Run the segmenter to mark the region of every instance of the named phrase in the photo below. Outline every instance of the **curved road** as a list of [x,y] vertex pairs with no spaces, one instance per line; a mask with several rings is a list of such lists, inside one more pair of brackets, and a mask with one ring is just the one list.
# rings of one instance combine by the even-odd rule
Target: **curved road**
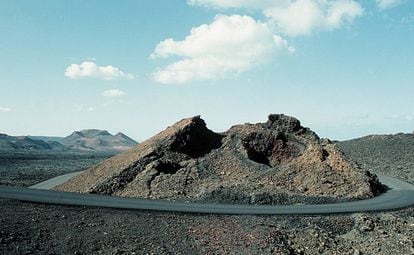
[[396,209],[402,208],[414,205],[414,186],[410,184],[391,177],[379,175],[379,178],[382,183],[388,186],[390,190],[379,196],[369,199],[342,203],[306,205],[277,205],[273,206],[259,205],[210,204],[178,202],[163,200],[159,200],[128,198],[88,194],[61,192],[48,190],[80,173],[81,172],[77,172],[56,177],[28,188],[24,188],[7,186],[0,186],[0,198],[13,199],[25,201],[54,204],[104,207],[115,208],[181,212],[219,214],[244,214],[267,215],[296,214],[326,214],[377,211]]
[[83,172],[84,171],[76,171],[78,172],[74,172],[66,174],[61,175],[42,182],[35,185],[28,187],[31,188],[40,189],[44,189],[48,190],[53,188],[58,185],[63,183],[76,176]]

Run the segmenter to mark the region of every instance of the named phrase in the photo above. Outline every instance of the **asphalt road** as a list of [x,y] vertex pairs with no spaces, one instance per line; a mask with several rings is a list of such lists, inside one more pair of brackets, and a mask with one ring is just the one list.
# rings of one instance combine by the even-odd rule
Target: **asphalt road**
[[74,193],[53,191],[48,189],[71,178],[73,176],[80,173],[74,173],[70,175],[59,176],[37,185],[31,186],[34,188],[25,188],[6,186],[0,186],[0,198],[52,204],[105,207],[114,208],[180,212],[218,214],[238,214],[271,215],[294,214],[327,214],[378,211],[397,209],[414,205],[414,186],[408,183],[386,176],[379,176],[380,181],[384,184],[388,186],[390,190],[379,196],[369,199],[350,202],[328,204],[302,205],[282,205],[278,206],[250,205],[214,204],[192,203],[145,199],[128,198],[88,194]]
[[40,189],[44,189],[48,190],[51,189],[56,186],[67,181],[73,177],[78,175],[84,171],[77,171],[79,172],[75,172],[62,175],[55,177],[29,187],[31,188]]

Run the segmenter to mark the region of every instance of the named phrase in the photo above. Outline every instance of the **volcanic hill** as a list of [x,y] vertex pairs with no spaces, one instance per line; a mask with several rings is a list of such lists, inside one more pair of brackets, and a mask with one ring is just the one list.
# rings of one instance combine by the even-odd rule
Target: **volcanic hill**
[[87,130],[75,131],[70,135],[60,140],[61,143],[66,146],[70,149],[96,151],[124,151],[129,149],[135,146],[138,143],[122,133],[118,133],[115,135],[110,134],[107,130],[89,129],[85,129]]
[[373,197],[383,190],[375,175],[363,170],[355,163],[351,161],[329,140],[322,140],[311,130],[301,126],[299,120],[282,114],[271,114],[266,123],[236,125],[223,133],[216,133],[208,129],[204,121],[198,116],[181,120],[148,140],[125,152],[113,157],[56,187],[57,190],[130,197],[230,203],[267,204],[322,203]]

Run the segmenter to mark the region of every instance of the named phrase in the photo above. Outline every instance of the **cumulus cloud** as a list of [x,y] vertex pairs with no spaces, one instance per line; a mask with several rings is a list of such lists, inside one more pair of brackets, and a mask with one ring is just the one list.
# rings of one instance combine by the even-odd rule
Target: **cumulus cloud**
[[404,2],[402,1],[404,0],[376,0],[377,5],[381,10],[392,8]]
[[357,1],[351,0],[263,0],[256,1],[250,0],[188,0],[188,4],[221,9],[226,8],[234,8],[257,9],[259,10],[276,25],[277,29],[281,32],[291,36],[307,35],[319,30],[333,30],[338,28],[345,24],[354,22],[352,21],[363,14],[363,9]]
[[126,93],[118,89],[109,89],[111,90],[107,90],[103,92],[102,91],[102,96],[107,97],[118,97],[125,96],[126,94]]
[[66,68],[65,72],[65,76],[72,79],[76,79],[88,77],[106,80],[125,79],[134,79],[134,75],[125,73],[118,68],[110,65],[106,66],[99,66],[95,63],[91,61],[85,61],[80,64],[72,64]]
[[7,107],[0,107],[0,112],[10,112],[11,110],[11,108]]
[[337,1],[300,0],[299,0],[280,7],[277,6],[264,10],[264,14],[275,22],[278,28],[285,33],[291,36],[306,35],[311,33],[316,30],[332,30],[341,27],[343,24],[352,22],[357,17],[362,16],[363,10],[359,3],[352,1],[341,0]]
[[153,74],[153,79],[157,82],[167,84],[176,84],[199,80],[210,80],[223,77],[229,74],[239,73],[244,72],[259,64],[263,63],[272,58],[279,52],[294,52],[295,48],[291,46],[282,37],[273,34],[267,24],[255,20],[248,16],[232,15],[233,16],[218,15],[211,24],[206,24],[193,28],[188,36],[183,41],[176,41],[170,38],[160,42],[156,47],[150,57],[153,59],[175,56],[181,57],[182,59],[157,70]]

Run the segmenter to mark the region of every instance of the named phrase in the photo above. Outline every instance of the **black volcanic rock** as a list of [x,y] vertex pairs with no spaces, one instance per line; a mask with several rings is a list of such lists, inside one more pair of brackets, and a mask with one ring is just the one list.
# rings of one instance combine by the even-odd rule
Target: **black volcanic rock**
[[279,131],[284,132],[296,132],[303,128],[299,120],[293,117],[284,115],[285,114],[270,114],[268,117],[267,126],[268,128]]
[[235,203],[267,203],[318,202],[372,197],[381,191],[376,176],[360,169],[358,165],[347,159],[335,145],[326,140],[321,140],[313,131],[303,127],[297,119],[280,114],[271,114],[267,122],[263,123],[238,125],[232,127],[224,133],[216,133],[208,129],[204,121],[198,116],[182,120],[132,149],[114,157],[57,187],[59,190],[134,197],[156,198]]
[[200,157],[208,153],[213,149],[219,148],[221,144],[222,135],[215,133],[207,128],[206,123],[198,116],[192,118],[191,123],[187,125],[182,129],[173,137],[173,141],[170,147],[171,151],[182,153],[194,158]]

